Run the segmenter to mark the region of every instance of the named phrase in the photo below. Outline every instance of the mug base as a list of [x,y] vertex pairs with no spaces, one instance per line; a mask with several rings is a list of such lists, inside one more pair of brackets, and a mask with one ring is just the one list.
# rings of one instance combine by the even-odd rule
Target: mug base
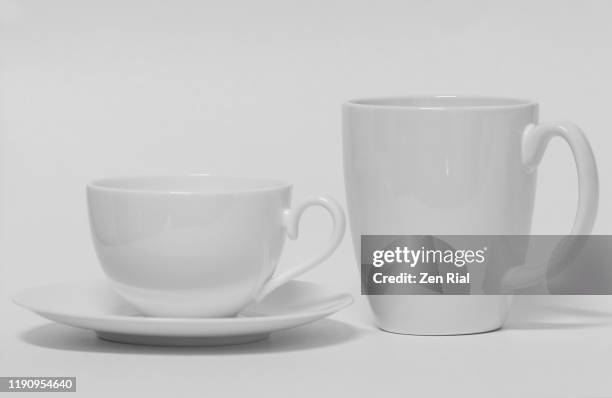
[[374,314],[379,328],[384,331],[398,334],[428,336],[443,336],[477,334],[499,330],[505,322],[511,301],[511,296],[492,295],[488,296],[452,296],[434,295],[412,296],[387,295],[385,296],[368,296],[369,302]]
[[402,330],[387,329],[379,325],[378,324],[379,329],[385,332],[396,334],[404,335],[419,336],[455,336],[477,334],[488,333],[496,331],[502,328],[503,324],[495,327],[482,329],[458,330],[448,331],[434,330],[429,331],[417,330],[416,331],[400,329]]

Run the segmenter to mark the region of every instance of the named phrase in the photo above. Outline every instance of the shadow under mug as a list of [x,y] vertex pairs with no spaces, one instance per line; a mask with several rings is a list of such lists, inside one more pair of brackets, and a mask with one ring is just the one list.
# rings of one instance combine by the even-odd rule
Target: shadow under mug
[[[583,132],[574,124],[567,122],[538,123],[538,104],[531,101],[504,98],[463,96],[417,96],[354,100],[345,104],[343,110],[343,142],[345,183],[349,215],[355,252],[359,265],[360,235],[529,235],[531,226],[538,165],[550,139],[556,136],[562,138],[569,144],[575,159],[579,183],[578,208],[571,235],[585,235],[591,232],[598,206],[598,176],[593,152]],[[410,295],[373,295],[367,297],[380,327],[387,331],[410,334],[458,334],[482,332],[502,327],[509,308],[510,296]],[[519,266],[503,280],[509,286],[522,286],[539,275]]]
[[[88,211],[94,246],[103,269],[118,294],[145,315],[167,317],[233,317],[255,300],[260,300],[274,289],[318,265],[331,255],[341,241],[346,226],[342,208],[331,198],[324,196],[310,197],[291,209],[291,185],[280,181],[213,177],[205,174],[179,177],[140,177],[96,180],[87,186]],[[320,253],[300,264],[275,273],[286,236],[297,239],[300,216],[309,206],[321,206],[328,211],[333,221],[333,228],[329,242]]]

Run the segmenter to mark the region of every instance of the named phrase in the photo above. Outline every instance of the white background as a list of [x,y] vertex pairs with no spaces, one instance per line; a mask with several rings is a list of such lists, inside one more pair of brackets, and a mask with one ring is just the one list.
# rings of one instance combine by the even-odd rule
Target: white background
[[[511,373],[479,381],[477,374],[505,364],[490,351],[549,343],[545,352],[525,351],[516,377],[538,374],[503,388],[511,395],[531,391],[574,394],[612,394],[612,387],[596,364],[598,356],[610,351],[610,342],[584,350],[578,344],[588,332],[611,338],[610,329],[584,330],[577,328],[512,329],[471,340],[441,339],[418,340],[424,356],[432,350],[440,355],[418,367],[411,348],[416,338],[386,335],[373,329],[363,300],[341,316],[368,335],[320,349],[257,353],[231,351],[234,355],[164,355],[164,351],[147,354],[129,349],[124,358],[113,348],[106,354],[36,347],[19,336],[44,322],[7,302],[17,290],[36,284],[101,276],[90,241],[83,188],[90,179],[107,176],[204,172],[226,175],[281,178],[295,183],[294,198],[325,192],[345,203],[342,177],[340,104],[347,99],[366,96],[425,94],[486,94],[533,99],[541,102],[541,120],[571,119],[585,130],[593,146],[600,170],[601,198],[595,233],[612,232],[612,163],[610,117],[612,78],[612,2],[606,1],[253,1],[36,1],[0,0],[0,110],[2,269],[0,284],[4,320],[0,337],[0,375],[79,374],[83,390],[112,391],[116,382],[136,390],[156,371],[177,383],[185,374],[198,375],[219,393],[230,372],[246,375],[248,383],[278,394],[295,384],[284,369],[292,365],[311,386],[333,384],[335,371],[346,388],[364,392],[369,367],[386,363],[393,368],[385,373],[423,378],[454,372],[453,384],[437,386],[455,392],[467,387],[473,394],[501,393],[499,383]],[[576,177],[570,151],[562,141],[552,141],[541,165],[533,233],[565,233],[570,229],[576,204]],[[348,236],[332,260],[306,278],[358,293],[358,280]],[[284,265],[320,246],[329,227],[324,212],[313,210],[303,219],[301,241],[287,248]],[[565,372],[574,360],[589,366],[580,377]],[[72,336],[92,344],[88,333]],[[315,365],[320,361],[334,363],[334,369]],[[292,334],[278,337],[291,347]],[[390,384],[377,390],[405,388],[399,384]],[[196,380],[190,379],[185,388],[196,388]],[[446,362],[456,354],[465,361]],[[543,354],[552,360],[540,363]]]

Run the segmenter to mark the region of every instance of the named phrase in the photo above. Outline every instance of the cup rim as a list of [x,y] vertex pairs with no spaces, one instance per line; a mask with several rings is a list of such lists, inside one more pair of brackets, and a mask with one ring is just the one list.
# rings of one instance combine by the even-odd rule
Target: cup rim
[[[94,179],[87,184],[87,190],[121,193],[145,194],[206,195],[241,194],[268,192],[291,188],[291,184],[281,180],[261,178],[241,177],[230,177],[205,174],[187,174],[185,175],[155,175],[133,176],[111,177]],[[153,183],[168,182],[188,179],[191,180],[199,179],[234,184],[233,186],[220,189],[203,190],[193,189],[178,189],[174,187],[161,188],[158,184],[156,187]],[[145,183],[139,186],[138,183]]]
[[499,96],[473,95],[451,95],[420,95],[398,96],[366,97],[349,100],[344,103],[344,107],[353,108],[386,109],[427,110],[503,110],[537,106],[537,102],[530,100]]

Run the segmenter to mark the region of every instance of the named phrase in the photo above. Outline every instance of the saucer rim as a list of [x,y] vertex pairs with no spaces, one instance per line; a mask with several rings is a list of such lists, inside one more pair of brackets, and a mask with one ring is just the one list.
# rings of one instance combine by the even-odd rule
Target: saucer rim
[[[112,289],[102,277],[95,279],[50,283],[22,289],[12,297],[12,302],[17,305],[49,320],[46,314],[70,318],[78,318],[82,320],[93,321],[107,320],[112,321],[132,321],[136,320],[140,322],[158,324],[173,324],[177,323],[199,325],[206,323],[214,326],[248,324],[259,321],[273,321],[277,320],[290,321],[296,321],[308,317],[318,316],[322,313],[332,314],[345,308],[354,303],[354,297],[348,292],[337,293],[325,297],[325,301],[331,305],[319,310],[308,310],[276,315],[258,315],[243,317],[208,318],[204,317],[153,317],[155,316],[103,314],[97,316],[93,315],[36,306],[26,303],[22,296],[32,291],[59,286],[82,286],[86,284],[92,285],[105,283],[111,291]],[[292,281],[320,286],[325,286],[315,282],[298,280]]]

